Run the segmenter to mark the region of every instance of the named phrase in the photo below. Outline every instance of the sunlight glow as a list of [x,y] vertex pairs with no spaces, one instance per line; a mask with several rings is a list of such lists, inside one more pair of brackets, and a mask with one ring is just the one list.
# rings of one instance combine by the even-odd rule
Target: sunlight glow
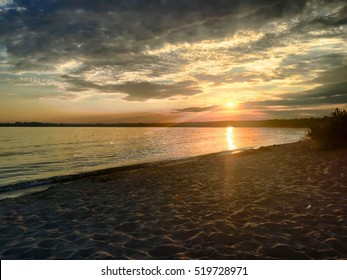
[[227,105],[228,107],[232,107],[233,106],[233,102],[228,102]]
[[235,150],[236,148],[236,147],[233,140],[233,127],[227,127],[226,135],[227,137],[228,149],[231,150]]

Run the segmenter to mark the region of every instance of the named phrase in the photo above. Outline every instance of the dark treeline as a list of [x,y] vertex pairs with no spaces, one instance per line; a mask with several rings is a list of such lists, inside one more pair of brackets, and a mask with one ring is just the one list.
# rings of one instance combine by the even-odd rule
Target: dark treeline
[[79,124],[55,123],[33,122],[0,123],[0,126],[5,127],[226,127],[230,126],[235,127],[271,127],[306,128],[311,127],[312,124],[321,122],[325,118],[301,118],[299,119],[283,119],[261,120],[233,121],[225,121],[203,122],[194,122],[172,123],[122,123],[106,124],[100,123],[92,124]]
[[337,107],[336,110],[332,112],[329,117],[324,117],[321,122],[314,122],[310,127],[308,135],[312,138],[318,141],[319,144],[322,149],[334,149],[338,148],[347,147],[347,110],[339,110]]

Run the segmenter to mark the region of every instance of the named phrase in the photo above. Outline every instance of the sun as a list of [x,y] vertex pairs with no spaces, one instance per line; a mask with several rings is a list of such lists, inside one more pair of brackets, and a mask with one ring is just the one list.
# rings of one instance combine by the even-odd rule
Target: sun
[[228,102],[227,105],[228,107],[232,107],[233,106],[233,102]]

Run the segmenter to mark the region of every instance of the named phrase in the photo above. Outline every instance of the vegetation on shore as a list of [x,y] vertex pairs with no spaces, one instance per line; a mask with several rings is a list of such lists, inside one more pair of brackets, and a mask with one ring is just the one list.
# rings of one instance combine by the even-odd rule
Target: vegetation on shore
[[318,141],[321,148],[326,149],[334,149],[343,147],[347,147],[347,110],[339,110],[338,108],[333,112],[332,111],[331,116],[327,116],[322,119],[322,121],[312,123],[308,134],[311,138]]

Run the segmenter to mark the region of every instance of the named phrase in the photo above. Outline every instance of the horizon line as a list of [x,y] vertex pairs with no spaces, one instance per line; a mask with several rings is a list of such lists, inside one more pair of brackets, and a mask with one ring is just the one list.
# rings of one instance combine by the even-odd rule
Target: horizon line
[[310,117],[308,118],[278,119],[252,120],[234,120],[212,121],[183,122],[150,122],[114,123],[74,123],[52,122],[39,122],[35,121],[15,122],[4,122],[0,123],[0,126],[6,126],[10,127],[12,126],[43,127],[53,126],[57,127],[61,126],[80,127],[84,126],[91,127],[99,127],[97,126],[106,127],[149,127],[153,126],[162,127],[169,127],[173,126],[177,127],[192,126],[202,126],[200,127],[209,126],[218,126],[223,127],[232,125],[237,126],[247,126],[251,125],[258,126],[262,125],[269,126],[284,126],[306,127],[310,122],[320,120],[325,117]]

